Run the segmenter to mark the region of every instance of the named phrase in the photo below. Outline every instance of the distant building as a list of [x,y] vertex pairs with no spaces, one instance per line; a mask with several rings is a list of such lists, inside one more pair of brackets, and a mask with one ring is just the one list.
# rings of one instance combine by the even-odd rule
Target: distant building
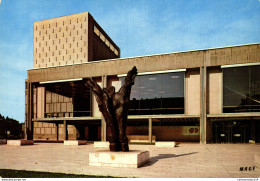
[[139,73],[131,92],[131,107],[129,112],[127,132],[130,139],[146,139],[150,142],[154,140],[167,141],[171,140],[207,143],[236,143],[260,142],[260,43],[254,44],[189,51],[127,58],[120,58],[120,50],[88,12],[36,22],[34,24],[34,67],[28,71],[28,78],[26,82],[26,106],[25,115],[26,138],[37,140],[62,140],[69,139],[106,140],[106,125],[98,109],[94,96],[84,84],[84,78],[92,77],[103,87],[114,86],[118,91],[126,74],[133,66],[137,67]]

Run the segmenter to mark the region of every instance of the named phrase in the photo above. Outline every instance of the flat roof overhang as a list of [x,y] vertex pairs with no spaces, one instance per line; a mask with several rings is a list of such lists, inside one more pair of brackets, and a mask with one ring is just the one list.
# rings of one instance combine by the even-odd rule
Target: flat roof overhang
[[67,121],[72,120],[101,120],[101,117],[54,117],[50,118],[33,118],[32,121],[48,121],[46,122],[51,121],[58,121],[69,120]]
[[79,64],[68,65],[53,67],[34,69],[28,70],[28,82],[38,82],[55,81],[62,80],[83,78],[88,77],[97,77],[105,75],[118,75],[127,73],[133,66],[137,67],[139,73],[143,72],[147,72],[160,71],[182,69],[191,68],[195,68],[207,66],[217,66],[237,64],[250,63],[259,62],[260,56],[260,44],[258,43],[256,44],[242,45],[238,46],[210,49],[189,51],[155,55],[143,56],[139,57],[123,58],[95,61]]
[[100,123],[101,119],[100,117],[54,117],[52,118],[33,118],[32,120],[33,122],[37,122],[54,123],[63,124],[64,119],[65,120],[68,121],[67,124],[74,124],[72,123],[78,124],[76,123],[80,124],[85,123],[87,124]]
[[216,120],[230,120],[247,119],[259,119],[260,121],[260,113],[258,112],[251,112],[247,113],[231,113],[215,114],[209,114],[208,113],[207,118],[210,118]]
[[172,115],[144,115],[132,116],[134,115],[128,116],[128,120],[135,120],[142,119],[140,120],[147,119],[156,119],[160,121],[177,122],[195,122],[199,121],[200,116],[198,115],[191,115],[179,114],[176,114]]
[[[200,116],[198,115],[191,115],[179,114],[175,114],[173,115],[132,115],[128,116],[128,120],[137,120],[152,119],[156,119],[168,121],[177,122],[184,122],[199,121]],[[207,118],[210,118],[216,120],[223,120],[252,119],[259,119],[260,121],[260,113],[255,112],[257,113],[252,112],[254,113],[233,113],[213,114],[207,114]],[[61,122],[65,120],[70,121],[78,121],[83,122],[81,121],[86,121],[86,123],[90,121],[100,121],[102,117],[55,117],[51,118],[36,118],[32,119],[32,121],[37,122]]]
[[[199,115],[188,115],[180,114],[177,114],[173,115],[142,115],[132,116],[134,115],[128,116],[128,120],[134,120],[157,119],[161,121],[180,122],[194,122],[199,121]],[[101,117],[54,117],[52,118],[36,118],[32,119],[32,121],[37,122],[41,122],[58,123],[62,123],[64,120],[72,122],[79,122],[83,123],[83,122],[87,123],[100,121],[101,119]]]

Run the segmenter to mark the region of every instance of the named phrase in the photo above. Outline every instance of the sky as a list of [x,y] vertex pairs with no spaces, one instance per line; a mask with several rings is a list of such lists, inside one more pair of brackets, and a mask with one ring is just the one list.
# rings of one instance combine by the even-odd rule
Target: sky
[[1,0],[0,9],[0,114],[16,119],[20,122],[24,122],[25,106],[25,80],[27,77],[27,70],[33,68],[33,22],[73,14],[84,12],[90,12],[94,18],[107,33],[111,38],[121,49],[121,57],[130,57],[173,52],[229,46],[254,43],[260,43],[260,0],[169,0],[61,0]]

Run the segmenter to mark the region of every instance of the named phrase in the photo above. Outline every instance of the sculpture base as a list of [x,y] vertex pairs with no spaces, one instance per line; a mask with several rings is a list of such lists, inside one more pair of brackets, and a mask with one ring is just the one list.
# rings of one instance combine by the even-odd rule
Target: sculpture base
[[175,147],[176,146],[176,142],[172,141],[162,141],[158,142],[155,142],[155,146],[158,147]]
[[1,139],[0,142],[0,144],[7,144],[7,140],[5,139]]
[[95,141],[94,143],[94,147],[97,148],[109,148],[109,142],[107,141]]
[[110,167],[129,168],[137,168],[146,163],[150,161],[149,151],[138,151],[120,152],[100,151],[96,151],[98,152],[90,152],[89,155],[89,165],[91,166]]
[[7,145],[16,146],[31,145],[35,144],[34,143],[34,141],[32,140],[7,140]]
[[86,145],[87,141],[85,140],[64,140],[64,145]]

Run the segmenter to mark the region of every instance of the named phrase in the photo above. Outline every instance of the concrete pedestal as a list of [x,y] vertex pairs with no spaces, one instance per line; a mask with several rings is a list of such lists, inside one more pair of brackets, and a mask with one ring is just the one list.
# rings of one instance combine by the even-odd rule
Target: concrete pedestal
[[96,151],[98,152],[90,152],[89,155],[89,165],[91,166],[110,167],[129,168],[137,168],[146,163],[150,161],[149,151],[138,151],[120,152],[100,151]]
[[87,141],[85,140],[64,140],[64,145],[86,145]]
[[157,142],[156,140],[155,145],[157,147],[175,147],[176,146],[176,142],[172,141],[163,141]]
[[109,148],[109,142],[107,141],[97,141],[95,142],[94,143],[94,147],[97,148]]
[[7,140],[5,139],[1,139],[0,142],[0,144],[7,144]]
[[34,143],[34,141],[32,140],[7,140],[7,145],[18,146],[29,145],[33,145]]

